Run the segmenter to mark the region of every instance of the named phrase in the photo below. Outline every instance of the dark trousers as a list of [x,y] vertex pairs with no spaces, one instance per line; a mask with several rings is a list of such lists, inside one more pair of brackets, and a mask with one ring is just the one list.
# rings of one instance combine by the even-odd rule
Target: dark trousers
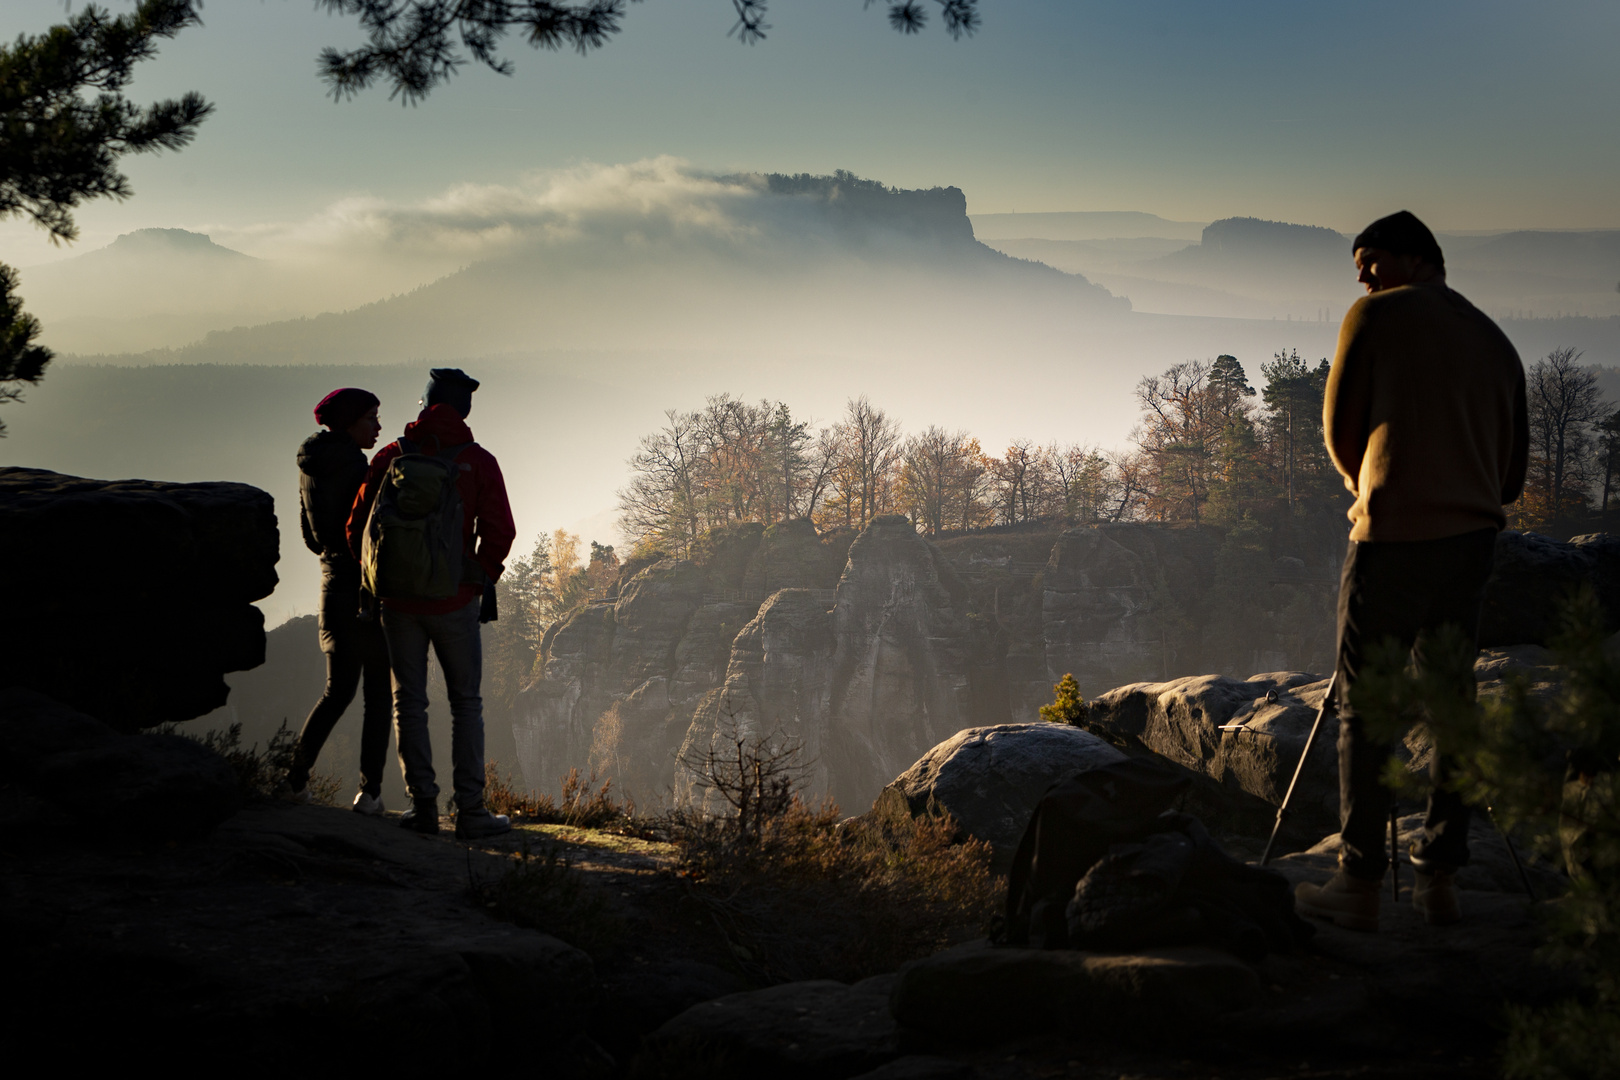
[[[1392,795],[1380,776],[1394,749],[1392,742],[1371,738],[1351,705],[1351,691],[1375,647],[1390,638],[1421,665],[1426,634],[1448,624],[1457,627],[1476,651],[1483,590],[1492,569],[1496,531],[1490,528],[1436,540],[1412,542],[1352,542],[1343,567],[1338,607],[1337,704],[1340,725],[1338,744],[1341,797],[1341,865],[1351,877],[1380,880],[1387,867],[1386,841]],[[1450,869],[1466,864],[1469,807],[1446,787],[1451,763],[1436,754],[1431,769],[1432,788],[1425,818],[1423,839],[1411,852],[1416,864]],[[1469,682],[1465,692],[1472,703],[1475,686]]]
[[393,710],[399,756],[406,788],[412,800],[436,800],[440,790],[433,765],[427,713],[428,651],[432,648],[445,678],[451,716],[451,756],[454,796],[459,812],[482,810],[485,785],[484,733],[481,691],[482,653],[480,623],[481,597],[475,597],[453,612],[431,615],[405,613],[384,605],[380,616],[393,669]]
[[360,789],[374,798],[380,794],[392,718],[392,693],[386,640],[377,619],[361,620],[358,616],[358,587],[335,583],[329,577],[323,579],[319,624],[320,644],[326,659],[327,676],[323,693],[306,720],[298,736],[287,781],[295,790],[305,787],[316,760],[329,735],[354,698],[363,680],[363,720],[360,744]]

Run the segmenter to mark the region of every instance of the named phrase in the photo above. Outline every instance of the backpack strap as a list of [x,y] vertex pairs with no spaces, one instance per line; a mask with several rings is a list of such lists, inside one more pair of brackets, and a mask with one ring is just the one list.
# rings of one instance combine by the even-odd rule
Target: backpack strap
[[441,449],[436,457],[448,463],[454,463],[459,456],[464,450],[476,446],[476,442],[469,441],[465,443]]

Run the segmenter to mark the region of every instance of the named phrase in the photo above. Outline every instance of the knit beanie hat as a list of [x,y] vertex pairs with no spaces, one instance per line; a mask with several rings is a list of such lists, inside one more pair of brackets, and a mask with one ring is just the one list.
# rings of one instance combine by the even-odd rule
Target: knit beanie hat
[[1444,269],[1444,258],[1440,247],[1433,234],[1423,222],[1408,211],[1403,210],[1375,221],[1360,233],[1352,243],[1352,252],[1362,248],[1378,248],[1397,254],[1416,255],[1440,269]]
[[335,390],[323,397],[313,410],[317,422],[336,431],[345,431],[372,408],[380,405],[380,399],[368,391],[359,388],[348,387]]
[[448,404],[464,419],[470,414],[472,393],[479,388],[479,381],[465,374],[462,370],[454,368],[438,368],[430,370],[430,379],[423,397],[424,408],[439,404]]

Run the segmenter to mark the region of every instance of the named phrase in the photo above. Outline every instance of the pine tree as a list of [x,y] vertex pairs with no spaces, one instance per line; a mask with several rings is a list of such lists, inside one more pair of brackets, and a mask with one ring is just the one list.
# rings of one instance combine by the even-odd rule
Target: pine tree
[[[74,240],[78,234],[72,212],[85,198],[128,198],[132,188],[117,166],[121,155],[180,148],[189,143],[213,107],[195,92],[140,108],[123,95],[137,63],[156,55],[157,43],[200,21],[193,0],[141,0],[131,14],[114,18],[92,5],[38,37],[23,36],[10,46],[0,45],[0,219],[24,213],[48,232],[53,242]],[[0,403],[19,400],[23,383],[37,384],[52,356],[49,350],[34,343],[40,328],[37,320],[23,312],[14,270],[0,264]]]

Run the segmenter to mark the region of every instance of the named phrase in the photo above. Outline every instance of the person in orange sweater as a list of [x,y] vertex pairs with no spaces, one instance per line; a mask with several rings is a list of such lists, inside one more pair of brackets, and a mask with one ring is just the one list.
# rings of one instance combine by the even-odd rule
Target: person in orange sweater
[[[1345,314],[1324,397],[1324,436],[1331,456],[1352,496],[1350,541],[1339,593],[1336,697],[1341,800],[1340,870],[1325,885],[1301,884],[1295,894],[1297,911],[1353,929],[1376,930],[1387,858],[1384,843],[1392,796],[1380,777],[1393,746],[1370,737],[1351,703],[1354,688],[1373,648],[1390,639],[1422,662],[1424,636],[1448,624],[1476,643],[1485,583],[1491,573],[1496,536],[1506,523],[1503,507],[1520,497],[1527,465],[1528,427],[1524,371],[1516,351],[1494,322],[1447,285],[1443,254],[1431,231],[1411,213],[1402,211],[1374,222],[1353,241],[1353,259],[1368,293]],[[1436,757],[1422,839],[1410,851],[1417,878],[1412,902],[1431,924],[1454,923],[1461,915],[1453,874],[1468,861],[1469,808],[1446,784],[1449,763]]]

